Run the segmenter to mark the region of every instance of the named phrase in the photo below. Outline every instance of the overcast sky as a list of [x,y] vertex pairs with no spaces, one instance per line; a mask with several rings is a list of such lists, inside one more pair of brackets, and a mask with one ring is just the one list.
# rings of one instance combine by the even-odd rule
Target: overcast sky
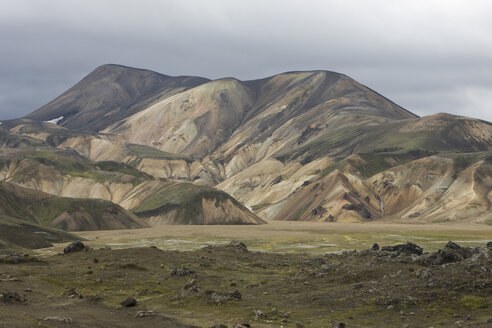
[[446,112],[492,120],[492,1],[412,0],[222,0],[160,0],[113,0],[0,0],[0,119],[16,118],[33,111],[59,95],[101,64],[112,63],[148,69],[171,75],[192,75],[216,78],[231,76],[244,80],[260,78],[286,71],[323,69],[345,73],[418,115]]

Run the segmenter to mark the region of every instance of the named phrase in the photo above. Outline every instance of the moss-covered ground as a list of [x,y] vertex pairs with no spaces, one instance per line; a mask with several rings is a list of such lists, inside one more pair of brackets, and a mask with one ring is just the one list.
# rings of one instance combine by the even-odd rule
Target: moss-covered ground
[[[219,323],[232,327],[236,322],[247,322],[253,327],[330,327],[333,322],[343,322],[349,327],[448,327],[453,326],[488,327],[492,307],[491,262],[485,258],[429,267],[414,262],[410,257],[381,256],[349,252],[338,254],[313,254],[246,251],[240,247],[218,245],[190,251],[163,250],[153,247],[129,248],[116,250],[102,249],[45,257],[40,262],[11,265],[0,264],[0,277],[8,275],[19,280],[0,283],[0,292],[11,291],[26,295],[27,301],[0,304],[0,325],[16,321],[21,328],[27,322],[48,324],[38,319],[48,313],[67,316],[73,306],[82,314],[93,310],[91,315],[80,317],[74,312],[71,327],[96,326],[105,320],[107,326],[112,313],[120,313],[111,322],[111,327],[147,327],[157,318],[133,318],[138,311],[154,311],[156,317],[191,326],[206,327]],[[130,295],[136,298],[137,306],[129,309],[120,307],[120,302]],[[218,299],[216,295],[226,295],[237,290],[242,297]],[[184,288],[191,280],[199,287],[194,290]],[[172,269],[184,269],[183,275],[172,275]],[[44,309],[41,300],[45,300]]]

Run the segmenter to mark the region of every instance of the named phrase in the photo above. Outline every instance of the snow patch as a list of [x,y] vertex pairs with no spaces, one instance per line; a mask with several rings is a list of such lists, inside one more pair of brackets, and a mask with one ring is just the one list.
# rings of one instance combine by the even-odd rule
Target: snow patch
[[45,122],[54,124],[58,124],[58,122],[62,120],[64,117],[65,116],[61,116],[50,120],[44,121]]

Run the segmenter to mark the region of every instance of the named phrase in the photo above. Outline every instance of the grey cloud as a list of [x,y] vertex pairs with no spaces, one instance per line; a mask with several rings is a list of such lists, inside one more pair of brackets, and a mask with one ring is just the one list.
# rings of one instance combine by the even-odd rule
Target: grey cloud
[[9,118],[30,112],[58,95],[100,64],[115,63],[145,68],[172,75],[195,75],[213,78],[232,76],[242,79],[260,78],[285,71],[321,69],[333,70],[347,74],[417,114],[425,115],[443,111],[478,117],[492,121],[489,92],[492,88],[492,22],[488,13],[492,11],[492,3],[485,1],[450,2],[446,1],[388,1],[384,0],[324,1],[273,0],[269,1],[101,1],[8,1],[0,5],[0,37],[3,43],[0,52],[0,118]]

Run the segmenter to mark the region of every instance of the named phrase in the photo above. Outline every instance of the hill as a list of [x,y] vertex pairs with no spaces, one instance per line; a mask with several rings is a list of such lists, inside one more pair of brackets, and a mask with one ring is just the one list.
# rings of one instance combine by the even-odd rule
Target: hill
[[6,182],[0,182],[0,212],[10,217],[22,220],[28,223],[57,228],[67,231],[100,230],[110,230],[149,227],[144,221],[117,205],[111,202],[98,199],[82,199],[76,198],[58,197],[39,191],[22,187]]
[[[0,153],[0,176],[10,184],[4,186],[7,201],[0,206],[7,214],[22,218],[30,217],[32,221],[62,228],[68,230],[90,230],[136,228],[146,227],[150,224],[162,223],[157,217],[169,215],[168,210],[179,213],[170,222],[188,224],[256,224],[264,222],[230,196],[214,188],[197,186],[187,183],[157,179],[126,164],[113,161],[92,162],[72,150],[62,150],[50,147],[39,148],[3,149]],[[134,212],[146,219],[141,219],[129,212]],[[19,191],[14,185],[24,187]],[[48,197],[46,193],[59,197]],[[190,217],[191,213],[200,217]],[[30,209],[26,213],[26,206]]]

